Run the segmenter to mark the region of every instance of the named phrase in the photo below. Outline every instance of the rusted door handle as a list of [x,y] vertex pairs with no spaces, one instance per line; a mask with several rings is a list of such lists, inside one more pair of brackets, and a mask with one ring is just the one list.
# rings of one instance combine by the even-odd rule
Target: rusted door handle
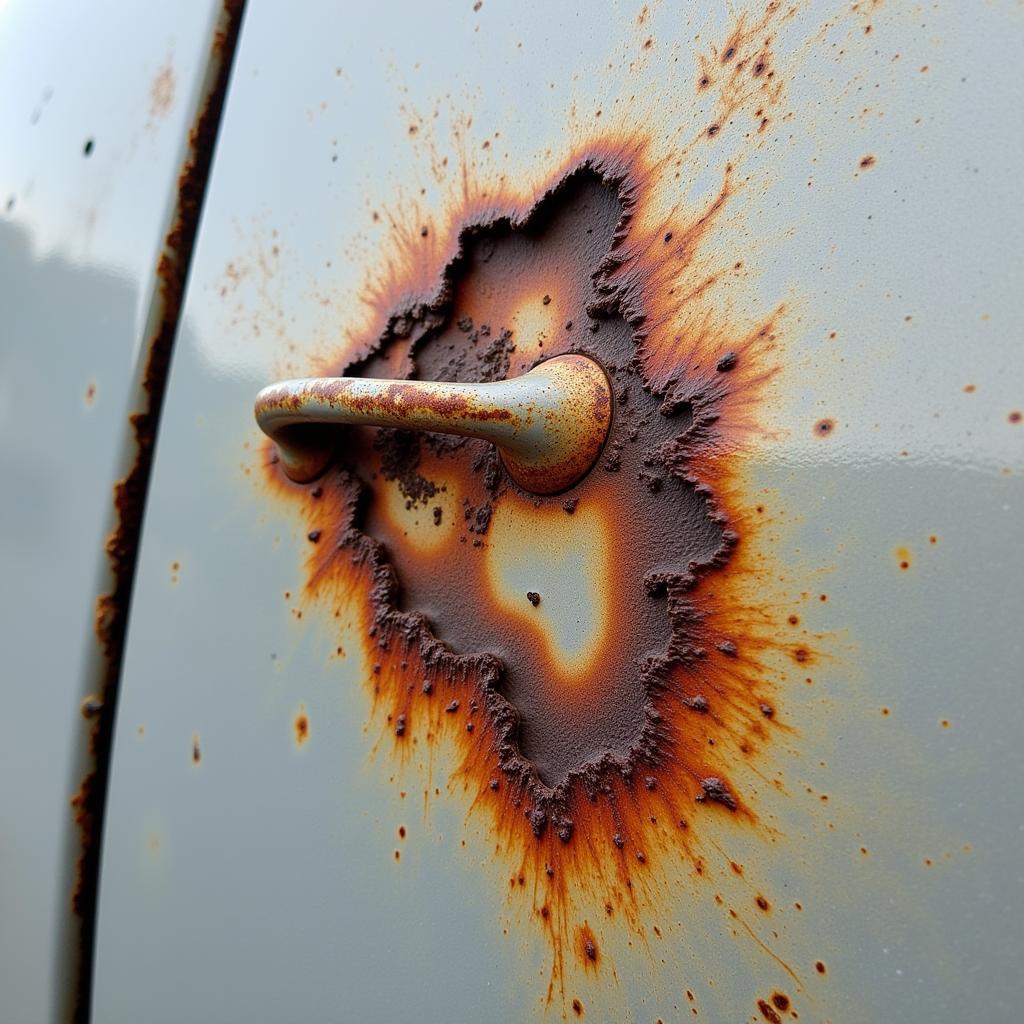
[[555,494],[577,483],[596,462],[611,426],[612,396],[607,377],[599,364],[584,355],[562,355],[543,362],[521,376],[494,383],[471,384],[348,377],[300,379],[278,383],[261,390],[255,402],[256,423],[277,444],[282,468],[290,479],[303,483],[318,477],[329,464],[337,437],[327,426],[335,423],[414,429],[479,438],[495,443],[510,477],[523,489],[537,494]]

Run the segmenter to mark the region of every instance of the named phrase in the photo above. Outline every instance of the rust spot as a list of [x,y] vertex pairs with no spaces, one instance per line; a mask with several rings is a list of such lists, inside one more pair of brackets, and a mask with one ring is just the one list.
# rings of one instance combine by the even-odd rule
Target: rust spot
[[600,954],[596,938],[589,925],[585,924],[577,929],[577,952],[583,966],[588,969],[597,969],[600,961]]
[[295,717],[293,723],[293,727],[296,744],[301,747],[308,741],[310,728],[308,716],[304,711],[300,711]]
[[859,166],[862,170],[866,170],[874,166],[876,162],[876,158],[872,155],[864,155],[859,162]]
[[902,546],[898,546],[895,550],[895,556],[900,569],[904,571],[909,570],[911,566],[911,553],[908,547]]
[[782,1024],[781,1018],[774,1008],[770,1004],[767,1000],[761,999],[757,1001],[757,1006],[763,1019],[769,1022],[769,1024]]
[[829,418],[824,418],[816,422],[814,429],[814,435],[820,437],[826,437],[831,435],[835,428],[835,423],[833,419]]
[[197,765],[202,761],[202,756],[198,734],[193,734],[192,741],[192,762]]
[[90,406],[94,404],[97,392],[97,387],[95,381],[90,381],[87,386],[85,396],[85,402],[86,406]]
[[150,87],[150,118],[155,119],[161,117],[169,113],[174,104],[176,88],[176,81],[172,65],[169,60],[159,70]]
[[821,960],[815,962],[815,969],[818,973],[823,975],[827,973],[826,965]]
[[1015,410],[1008,413],[1008,422],[1014,425],[1020,424],[1024,419],[1024,415],[1021,411]]

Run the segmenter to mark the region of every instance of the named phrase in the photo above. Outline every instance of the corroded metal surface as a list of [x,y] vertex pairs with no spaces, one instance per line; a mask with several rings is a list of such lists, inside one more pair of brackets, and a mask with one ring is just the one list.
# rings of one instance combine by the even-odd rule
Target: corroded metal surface
[[515,379],[480,384],[378,380],[367,378],[320,378],[283,382],[263,389],[256,399],[255,416],[262,430],[276,442],[283,472],[291,479],[302,484],[321,476],[330,460],[336,438],[317,426],[344,424],[419,430],[480,439],[494,443],[511,478],[528,492],[543,494],[560,494],[583,478],[595,463],[607,439],[612,413],[612,398],[606,376],[598,364],[585,356],[566,354],[542,362]]
[[[472,10],[372,9],[350,24],[324,8],[301,26],[267,8],[249,19],[214,185],[189,309],[197,330],[174,369],[133,627],[109,844],[104,1007],[182,1007],[181,978],[203,984],[208,956],[243,933],[260,973],[217,964],[225,1016],[348,1015],[358,1019],[827,1020],[1004,1018],[1019,996],[1007,952],[1021,941],[1021,894],[1007,890],[1022,799],[1005,786],[1007,765],[1018,774],[1018,554],[1011,523],[1020,495],[1020,367],[1019,210],[1005,169],[1021,165],[1020,145],[1000,127],[1013,86],[1007,63],[1024,29],[1011,6],[914,10],[883,4],[746,4],[730,14],[653,4],[590,23],[584,7],[483,4]],[[617,407],[607,446],[591,473],[563,496],[531,497],[508,485],[486,443],[357,428],[321,480],[291,483],[250,424],[252,389],[275,377],[340,375],[423,381],[497,381],[562,352],[592,355],[607,369]],[[159,932],[159,970],[123,940],[144,901]],[[253,127],[283,143],[265,164],[252,162]],[[282,81],[267,70],[297,47],[307,58]],[[165,923],[185,902],[191,915],[187,933]],[[139,993],[117,984],[129,964]]]

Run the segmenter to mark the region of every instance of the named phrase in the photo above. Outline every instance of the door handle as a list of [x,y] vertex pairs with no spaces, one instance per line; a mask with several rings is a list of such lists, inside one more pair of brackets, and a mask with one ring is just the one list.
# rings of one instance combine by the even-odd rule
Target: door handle
[[282,471],[295,482],[308,482],[322,474],[331,460],[338,437],[329,425],[347,424],[429,431],[483,439],[494,444],[510,477],[524,490],[544,495],[562,492],[583,478],[596,462],[610,430],[613,394],[603,368],[591,358],[574,354],[548,359],[521,376],[498,382],[477,384],[348,377],[296,379],[271,385],[258,394],[255,405],[256,423],[277,445]]

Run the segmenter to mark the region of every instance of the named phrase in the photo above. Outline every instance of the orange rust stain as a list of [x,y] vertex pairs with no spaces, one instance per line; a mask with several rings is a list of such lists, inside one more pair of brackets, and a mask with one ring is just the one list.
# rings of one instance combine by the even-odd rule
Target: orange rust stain
[[876,158],[872,155],[864,155],[859,162],[860,169],[865,170],[872,168],[876,163]]
[[159,69],[150,87],[150,118],[155,119],[161,117],[169,113],[174,104],[176,89],[176,81],[172,65],[169,61]]
[[903,571],[909,570],[911,566],[911,551],[905,546],[898,546],[895,550],[895,556],[900,569]]
[[[785,734],[787,694],[824,655],[821,636],[805,632],[795,644],[789,608],[765,597],[787,573],[771,552],[772,519],[748,484],[743,457],[773,439],[771,404],[784,358],[789,318],[782,300],[740,314],[725,298],[743,254],[715,244],[748,184],[735,160],[721,159],[714,188],[701,199],[665,201],[690,158],[730,136],[741,113],[759,130],[768,123],[783,92],[772,48],[773,22],[786,14],[774,3],[761,18],[738,22],[726,40],[700,59],[699,89],[713,101],[713,138],[704,126],[666,157],[637,128],[611,129],[589,138],[522,190],[465,172],[458,201],[439,223],[419,209],[371,212],[388,230],[391,250],[365,288],[369,316],[341,352],[325,353],[313,373],[488,381],[523,372],[541,358],[573,350],[593,354],[608,369],[616,391],[613,433],[596,469],[569,494],[542,500],[509,486],[487,445],[352,428],[336,465],[313,486],[285,480],[268,445],[260,449],[266,487],[296,508],[312,544],[306,560],[305,597],[334,606],[358,594],[352,613],[363,641],[377,750],[412,771],[411,750],[447,749],[455,759],[449,786],[495,843],[495,859],[506,869],[508,904],[525,907],[552,947],[549,999],[577,972],[597,969],[608,935],[648,936],[672,878],[714,879],[707,834],[711,820],[768,840],[773,833],[743,781],[770,775],[772,751]],[[517,528],[524,539],[550,537],[566,546],[591,531],[598,562],[573,568],[581,587],[596,578],[607,606],[573,648],[539,622],[559,601],[545,589],[520,586],[507,606],[495,596],[494,579],[512,564],[508,552]],[[583,651],[569,686],[566,651]]]
[[300,711],[295,717],[293,722],[293,726],[296,744],[301,747],[309,740],[310,726],[308,715],[304,711]]

